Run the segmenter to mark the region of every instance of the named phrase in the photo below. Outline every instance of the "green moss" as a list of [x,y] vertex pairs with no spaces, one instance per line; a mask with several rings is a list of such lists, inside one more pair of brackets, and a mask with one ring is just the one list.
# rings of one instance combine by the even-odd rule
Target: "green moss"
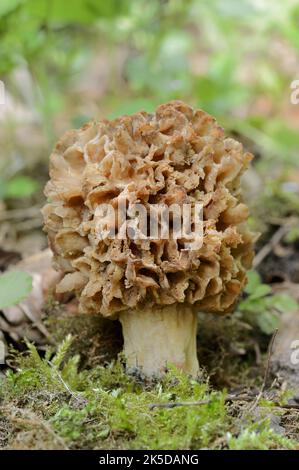
[[[119,377],[119,382],[123,382],[121,386],[107,390],[102,387],[101,376],[101,370],[98,370],[99,375],[94,384],[94,388],[85,393],[87,404],[83,409],[74,410],[72,406],[68,405],[58,411],[51,420],[56,430],[66,439],[74,438],[74,431],[80,435],[84,432],[85,423],[90,421],[93,432],[89,438],[85,435],[86,444],[106,447],[115,446],[125,448],[164,449],[178,449],[195,448],[209,445],[216,438],[222,434],[223,423],[228,419],[224,403],[224,397],[222,393],[210,392],[207,383],[201,383],[190,381],[182,375],[174,371],[170,372],[163,381],[144,389],[138,385],[134,387],[125,385],[127,378]],[[195,401],[208,399],[212,402],[206,405],[198,406],[177,407],[173,409],[150,409],[151,403],[165,403],[177,401]],[[103,443],[96,441],[99,435]]]
[[[47,448],[56,448],[125,449],[177,449],[224,448],[291,448],[293,443],[262,426],[258,427],[251,423],[248,417],[248,429],[244,428],[244,420],[239,422],[225,400],[225,392],[212,390],[207,379],[196,381],[190,379],[175,369],[171,369],[162,380],[144,384],[140,379],[127,376],[120,361],[115,362],[106,367],[98,366],[90,370],[78,371],[79,356],[68,357],[67,352],[71,345],[71,337],[67,337],[60,345],[55,355],[49,351],[42,359],[31,344],[29,354],[17,356],[18,371],[14,373],[10,371],[2,382],[0,394],[0,413],[8,422],[11,431],[8,447],[20,446],[20,425],[14,427],[13,417],[29,413],[26,423],[26,437],[32,420],[32,430],[36,449],[36,426],[43,426],[43,432],[47,434]],[[181,402],[183,406],[163,408],[150,406],[154,404],[172,404]],[[40,448],[44,447],[41,440]]]
[[[283,449],[292,449],[295,447],[295,443],[289,439],[276,433],[271,429],[260,429],[258,432],[249,428],[240,433],[239,436],[235,437],[228,435],[228,443],[229,449],[234,450],[254,450]],[[267,424],[263,425],[267,427]]]

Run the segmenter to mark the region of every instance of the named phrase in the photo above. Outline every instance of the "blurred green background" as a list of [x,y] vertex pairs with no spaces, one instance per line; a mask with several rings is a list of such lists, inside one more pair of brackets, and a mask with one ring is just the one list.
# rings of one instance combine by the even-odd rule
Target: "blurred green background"
[[[41,201],[41,189],[47,177],[48,156],[54,143],[65,130],[76,127],[93,118],[111,117],[140,110],[153,111],[157,104],[172,99],[181,99],[214,115],[228,132],[240,139],[256,156],[254,170],[249,179],[249,199],[264,198],[267,202],[266,219],[299,211],[299,171],[298,167],[299,135],[298,129],[299,107],[290,102],[291,82],[299,76],[299,5],[298,1],[236,0],[73,0],[68,2],[59,0],[0,0],[0,78],[6,86],[6,106],[0,106],[0,129],[1,147],[0,170],[0,197],[3,210],[23,206],[31,206]],[[259,203],[255,216],[264,215]]]

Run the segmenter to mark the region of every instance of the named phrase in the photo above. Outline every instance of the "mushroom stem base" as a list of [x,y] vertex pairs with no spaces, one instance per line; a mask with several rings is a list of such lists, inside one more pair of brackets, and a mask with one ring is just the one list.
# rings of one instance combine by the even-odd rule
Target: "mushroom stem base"
[[128,372],[132,372],[137,369],[144,375],[150,377],[163,375],[169,365],[173,364],[179,369],[194,377],[198,376],[199,368],[197,356],[196,342],[197,324],[197,315],[190,308],[179,305],[173,306],[155,307],[148,310],[133,310],[120,313],[120,320],[123,328],[124,344],[124,352],[126,359],[126,363]]

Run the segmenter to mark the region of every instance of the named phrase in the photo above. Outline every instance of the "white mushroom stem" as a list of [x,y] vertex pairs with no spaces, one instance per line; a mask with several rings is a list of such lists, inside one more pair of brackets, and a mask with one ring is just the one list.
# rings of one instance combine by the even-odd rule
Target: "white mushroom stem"
[[164,373],[168,366],[172,364],[184,371],[191,376],[196,377],[199,371],[199,366],[197,356],[196,342],[197,326],[197,315],[188,307],[176,304],[175,305],[160,307],[154,307],[148,310],[129,310],[120,314],[120,320],[123,328],[124,344],[124,352],[126,359],[127,370],[132,371],[137,369],[147,377],[160,376]]

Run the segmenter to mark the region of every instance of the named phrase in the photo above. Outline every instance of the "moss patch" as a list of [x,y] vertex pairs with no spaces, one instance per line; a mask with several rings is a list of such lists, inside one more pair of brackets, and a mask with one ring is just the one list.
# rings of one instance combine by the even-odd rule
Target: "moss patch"
[[[60,345],[55,355],[49,350],[43,359],[32,345],[28,345],[30,350],[29,354],[16,356],[17,372],[8,371],[5,377],[1,379],[0,404],[0,421],[4,423],[0,443],[1,448],[102,449],[194,449],[209,448],[214,449],[237,448],[259,449],[266,448],[293,448],[296,443],[269,428],[269,420],[264,417],[254,422],[252,416],[244,414],[245,407],[249,404],[230,404],[226,399],[226,391],[213,391],[204,375],[199,381],[192,380],[176,370],[170,370],[163,380],[145,384],[137,377],[128,377],[124,372],[121,361],[116,361],[107,366],[97,366],[92,369],[78,370],[79,356],[75,355],[69,356],[68,351],[71,347],[72,339],[69,335]],[[151,407],[152,404],[171,404],[180,402],[185,405],[171,408]]]

